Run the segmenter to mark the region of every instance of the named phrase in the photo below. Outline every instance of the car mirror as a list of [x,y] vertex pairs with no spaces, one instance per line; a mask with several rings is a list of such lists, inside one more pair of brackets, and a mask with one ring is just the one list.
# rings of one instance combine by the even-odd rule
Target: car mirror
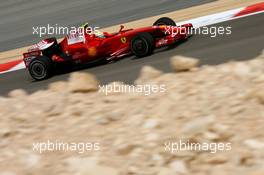
[[125,28],[124,27],[123,25],[120,25],[120,29],[119,32],[123,32],[121,31]]

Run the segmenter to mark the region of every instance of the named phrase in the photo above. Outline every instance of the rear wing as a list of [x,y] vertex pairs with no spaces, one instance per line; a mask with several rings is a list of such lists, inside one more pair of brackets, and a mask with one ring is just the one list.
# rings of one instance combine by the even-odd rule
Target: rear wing
[[36,57],[41,55],[41,51],[39,50],[29,50],[29,52],[23,53],[23,60],[27,68],[29,64],[32,59],[36,58]]

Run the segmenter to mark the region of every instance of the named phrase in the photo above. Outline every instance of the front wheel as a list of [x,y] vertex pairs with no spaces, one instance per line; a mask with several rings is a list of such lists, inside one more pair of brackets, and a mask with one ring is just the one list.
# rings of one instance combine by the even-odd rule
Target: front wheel
[[48,57],[44,56],[40,56],[32,60],[29,65],[28,69],[30,74],[32,78],[38,81],[43,80],[49,78],[52,74],[52,62]]
[[154,39],[152,35],[148,33],[140,33],[134,37],[131,41],[130,46],[132,53],[138,57],[144,57],[152,54],[154,50],[155,46],[154,45]]

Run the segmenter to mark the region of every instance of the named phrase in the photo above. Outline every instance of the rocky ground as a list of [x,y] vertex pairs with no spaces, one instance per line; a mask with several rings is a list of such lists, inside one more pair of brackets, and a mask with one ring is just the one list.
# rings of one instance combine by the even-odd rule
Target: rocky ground
[[[99,83],[93,75],[80,73],[73,73],[67,82],[59,82],[51,84],[48,89],[31,94],[27,94],[21,90],[11,91],[8,98],[0,97],[0,175],[41,175],[51,174],[64,175],[68,174],[79,175],[215,175],[264,175],[264,170],[264,54],[255,59],[243,62],[232,62],[216,66],[205,66],[197,67],[198,61],[191,58],[176,56],[171,59],[172,73],[164,73],[149,66],[143,67],[135,84],[165,85],[167,91],[148,95],[137,92],[124,93],[114,92],[107,95],[98,91]],[[83,153],[77,151],[47,150],[41,153],[33,148],[33,143],[44,142],[82,143],[96,143],[97,145]],[[180,141],[193,143],[224,144],[230,143],[232,149],[226,150],[219,150],[214,153],[204,150],[199,151],[195,150],[175,151],[170,150],[165,146]],[[122,85],[121,81],[114,84]]]

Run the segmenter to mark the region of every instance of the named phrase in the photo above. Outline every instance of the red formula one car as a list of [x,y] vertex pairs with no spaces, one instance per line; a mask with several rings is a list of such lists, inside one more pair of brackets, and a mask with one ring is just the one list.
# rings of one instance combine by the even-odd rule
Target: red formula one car
[[193,28],[192,24],[185,24],[181,26],[176,26],[175,22],[169,18],[163,17],[156,21],[153,26],[136,29],[126,29],[125,31],[123,25],[118,32],[112,34],[105,32],[99,35],[97,34],[85,33],[81,35],[76,34],[72,35],[67,35],[59,44],[55,38],[45,39],[31,47],[28,52],[23,54],[25,64],[31,76],[36,80],[42,80],[47,78],[54,74],[55,70],[62,66],[88,63],[95,62],[100,60],[109,61],[115,60],[123,57],[127,55],[134,55],[138,57],[144,57],[152,54],[155,48],[172,45],[178,41],[184,40],[188,38],[188,31]]

